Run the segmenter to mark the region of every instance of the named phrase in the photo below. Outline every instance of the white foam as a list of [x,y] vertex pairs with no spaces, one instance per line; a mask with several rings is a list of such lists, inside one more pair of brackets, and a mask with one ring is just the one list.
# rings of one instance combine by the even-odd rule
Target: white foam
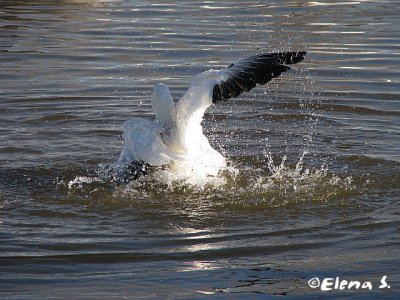
[[84,185],[85,184],[90,184],[94,182],[102,182],[102,180],[97,177],[81,176],[77,176],[72,180],[68,182],[68,189],[78,188],[82,188]]

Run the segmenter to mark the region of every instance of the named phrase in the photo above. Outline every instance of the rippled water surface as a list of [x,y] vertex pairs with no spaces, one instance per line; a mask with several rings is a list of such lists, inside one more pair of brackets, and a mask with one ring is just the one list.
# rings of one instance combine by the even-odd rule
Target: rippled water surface
[[[0,0],[0,295],[2,299],[89,299],[186,298],[266,299],[278,297],[291,298],[397,298],[400,292],[400,35],[400,3],[396,1],[184,1],[177,2],[118,0],[110,1]],[[116,161],[122,146],[121,137],[122,123],[133,116],[153,118],[150,106],[153,84],[160,82],[169,85],[175,101],[182,95],[196,74],[210,68],[221,68],[246,55],[290,49],[308,51],[306,59],[279,78],[238,98],[208,109],[202,125],[213,146],[227,157],[230,166],[214,182],[196,185],[173,180],[167,170],[155,170],[149,175],[125,185],[101,181],[98,176],[108,164]],[[373,289],[323,291],[310,288],[308,282],[312,277],[337,278],[346,280],[371,281]],[[386,275],[390,288],[379,288],[380,279]]]

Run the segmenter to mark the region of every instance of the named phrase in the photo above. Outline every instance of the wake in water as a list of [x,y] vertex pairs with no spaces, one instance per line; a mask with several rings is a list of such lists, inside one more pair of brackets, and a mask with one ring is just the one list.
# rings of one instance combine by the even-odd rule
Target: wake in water
[[286,52],[255,55],[238,61],[221,70],[210,70],[197,75],[189,89],[175,105],[167,86],[163,84],[157,84],[154,88],[154,93],[151,103],[155,116],[155,121],[139,118],[134,118],[125,122],[123,130],[124,147],[120,155],[118,162],[109,172],[116,174],[115,178],[122,178],[124,182],[136,178],[146,173],[150,166],[157,167],[167,166],[172,175],[178,179],[187,180],[194,183],[208,177],[216,177],[221,170],[226,167],[226,159],[216,150],[212,147],[203,132],[201,124],[206,109],[213,104],[238,96],[244,92],[252,89],[258,84],[262,85],[290,69],[286,64],[295,64],[303,60],[306,52]]

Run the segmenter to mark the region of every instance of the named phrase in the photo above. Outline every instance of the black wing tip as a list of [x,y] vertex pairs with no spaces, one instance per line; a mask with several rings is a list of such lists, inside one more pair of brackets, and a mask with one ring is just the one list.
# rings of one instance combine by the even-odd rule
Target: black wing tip
[[233,72],[231,78],[214,86],[213,93],[212,102],[217,103],[239,95],[244,92],[252,89],[258,84],[262,85],[279,76],[291,68],[285,64],[295,64],[303,61],[307,52],[305,51],[290,51],[286,52],[280,52],[259,54],[246,58],[228,66],[227,69]]

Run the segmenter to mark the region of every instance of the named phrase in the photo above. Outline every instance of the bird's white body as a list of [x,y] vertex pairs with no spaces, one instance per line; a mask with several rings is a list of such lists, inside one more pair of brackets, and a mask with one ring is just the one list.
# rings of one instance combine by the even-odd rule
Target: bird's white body
[[143,161],[153,166],[167,165],[177,173],[184,177],[199,176],[216,176],[222,167],[226,167],[226,160],[219,152],[212,147],[203,132],[201,124],[206,109],[212,105],[212,88],[226,78],[222,71],[209,70],[196,76],[190,88],[175,105],[167,86],[163,84],[157,84],[154,88],[154,92],[151,104],[156,117],[154,121],[138,118],[134,118],[124,122],[123,135],[125,143],[118,162],[123,164],[131,162],[132,160]]

